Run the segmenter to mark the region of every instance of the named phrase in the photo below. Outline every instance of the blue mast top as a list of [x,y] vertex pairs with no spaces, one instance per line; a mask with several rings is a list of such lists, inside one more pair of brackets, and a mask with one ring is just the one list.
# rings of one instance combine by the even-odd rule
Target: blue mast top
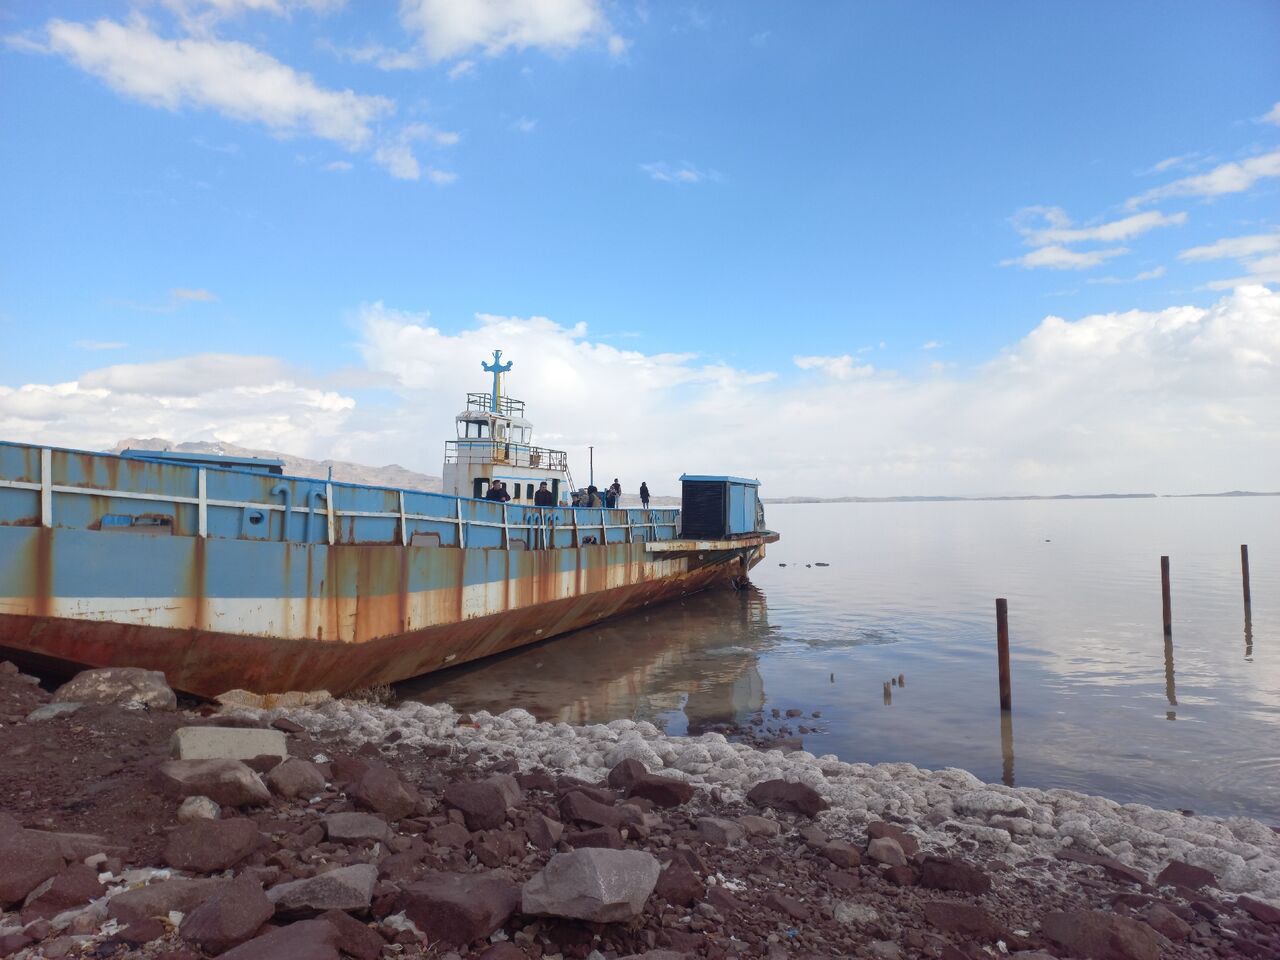
[[492,364],[487,363],[482,361],[482,370],[493,373],[493,385],[491,396],[490,410],[495,413],[499,412],[499,404],[501,389],[501,374],[509,371],[513,365],[511,360],[504,364],[500,362],[502,350],[495,350],[493,354],[494,360]]

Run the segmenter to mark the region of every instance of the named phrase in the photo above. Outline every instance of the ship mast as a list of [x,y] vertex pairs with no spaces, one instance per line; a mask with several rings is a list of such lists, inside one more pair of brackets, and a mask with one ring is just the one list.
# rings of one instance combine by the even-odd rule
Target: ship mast
[[491,395],[490,411],[494,413],[500,412],[500,402],[502,379],[502,374],[509,371],[512,367],[512,360],[502,365],[500,361],[502,350],[495,349],[493,353],[494,359],[492,364],[482,361],[482,369],[487,372],[491,372],[493,376],[493,385]]

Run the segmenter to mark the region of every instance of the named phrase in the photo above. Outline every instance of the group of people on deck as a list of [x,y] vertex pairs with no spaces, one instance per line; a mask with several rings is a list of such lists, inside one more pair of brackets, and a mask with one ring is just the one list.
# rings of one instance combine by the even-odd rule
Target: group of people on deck
[[[615,508],[619,506],[622,495],[620,481],[616,477],[612,484],[601,494],[593,484],[575,495],[574,506]],[[483,498],[495,502],[505,503],[512,499],[502,480],[493,480]],[[554,496],[545,481],[540,484],[534,495],[533,505],[539,507],[552,507],[556,505]],[[647,483],[641,482],[639,493],[643,509],[649,509],[650,495]]]

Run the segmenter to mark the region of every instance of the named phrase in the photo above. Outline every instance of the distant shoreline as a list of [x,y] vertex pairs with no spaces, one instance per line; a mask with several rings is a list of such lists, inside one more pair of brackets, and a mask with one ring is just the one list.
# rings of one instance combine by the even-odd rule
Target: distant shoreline
[[1100,500],[1191,498],[1278,497],[1280,492],[1231,491],[1218,493],[1170,494],[1145,493],[1032,495],[994,496],[949,496],[841,497],[828,498],[799,496],[775,498],[762,498],[765,504],[850,503],[948,502]]

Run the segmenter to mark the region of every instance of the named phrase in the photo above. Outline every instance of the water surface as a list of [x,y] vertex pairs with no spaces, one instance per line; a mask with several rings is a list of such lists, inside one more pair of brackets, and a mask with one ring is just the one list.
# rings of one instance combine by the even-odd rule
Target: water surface
[[[822,712],[819,731],[804,736],[805,749],[854,761],[906,760],[925,767],[961,766],[988,780],[1073,789],[1203,813],[1244,814],[1280,821],[1280,498],[771,505],[768,524],[784,536],[752,574],[752,590],[718,589],[510,654],[400,685],[400,695],[470,710],[524,707],[540,718],[590,724],[622,717],[654,721],[671,733],[698,732],[715,723],[741,723],[773,708]],[[1014,709],[1002,725],[997,693],[994,598],[1009,599]],[[1161,624],[1159,556],[1171,556],[1174,629],[1166,643]],[[1248,625],[1243,612],[1239,549],[1250,545],[1253,605]],[[901,673],[907,682],[885,702],[883,683]]]

